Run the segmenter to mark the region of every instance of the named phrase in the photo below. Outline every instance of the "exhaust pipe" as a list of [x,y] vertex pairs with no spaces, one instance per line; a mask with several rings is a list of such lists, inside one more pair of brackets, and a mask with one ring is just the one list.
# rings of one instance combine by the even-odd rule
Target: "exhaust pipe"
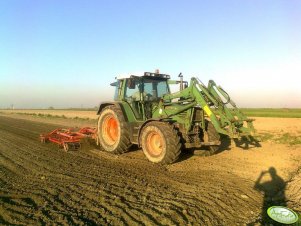
[[183,76],[181,72],[178,76],[180,79],[180,91],[182,91],[184,89],[183,84]]

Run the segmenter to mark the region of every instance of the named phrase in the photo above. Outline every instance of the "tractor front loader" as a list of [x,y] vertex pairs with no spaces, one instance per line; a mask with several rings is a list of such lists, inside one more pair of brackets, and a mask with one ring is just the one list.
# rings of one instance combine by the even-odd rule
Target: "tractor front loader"
[[[143,149],[144,154],[152,162],[166,164],[174,163],[178,158],[182,148],[197,148],[208,145],[210,154],[216,152],[221,144],[220,138],[220,134],[224,134],[232,138],[238,138],[242,136],[249,136],[253,135],[255,131],[251,119],[249,119],[238,109],[227,93],[211,79],[206,87],[199,79],[193,77],[189,84],[183,81],[181,74],[180,75],[181,81],[170,80],[170,75],[146,72],[142,76],[132,75],[122,78],[118,78],[117,81],[111,84],[116,87],[114,101],[101,103],[98,112],[99,117],[97,129],[97,141],[105,151],[116,154],[120,154],[126,152],[132,144],[136,144]],[[169,84],[180,84],[180,91],[173,93],[170,92]]]

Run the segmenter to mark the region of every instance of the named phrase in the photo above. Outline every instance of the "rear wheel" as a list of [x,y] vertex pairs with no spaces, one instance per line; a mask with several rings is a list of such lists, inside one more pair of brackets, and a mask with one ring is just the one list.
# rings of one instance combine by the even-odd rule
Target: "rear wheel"
[[100,115],[98,122],[98,141],[105,151],[110,152],[115,154],[119,154],[123,153],[127,151],[131,145],[128,129],[126,127],[126,123],[122,112],[120,108],[114,105],[112,105],[104,108]]
[[169,164],[175,162],[178,158],[181,151],[181,147],[180,138],[177,132],[173,126],[167,123],[154,121],[156,122],[151,122],[146,125],[143,129],[141,135],[140,142],[142,146],[143,151],[147,158],[152,162],[156,163]]

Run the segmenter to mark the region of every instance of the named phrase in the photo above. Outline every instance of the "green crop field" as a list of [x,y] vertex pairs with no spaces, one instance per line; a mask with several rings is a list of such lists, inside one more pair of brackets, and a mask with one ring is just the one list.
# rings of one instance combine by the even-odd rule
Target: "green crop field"
[[[98,117],[96,114],[98,108],[91,108],[79,109],[73,108],[71,109],[50,109],[52,110],[46,109],[24,109],[8,110],[0,109],[0,113],[4,113],[25,114],[29,114],[41,116],[48,116],[53,115],[58,117],[77,118],[90,118],[94,119]],[[267,117],[288,118],[301,118],[301,108],[296,109],[278,108],[241,108],[243,113],[250,117]]]
[[280,108],[279,109],[273,108],[241,108],[242,112],[248,116],[253,117],[270,117],[289,118],[301,118],[301,108],[296,109]]

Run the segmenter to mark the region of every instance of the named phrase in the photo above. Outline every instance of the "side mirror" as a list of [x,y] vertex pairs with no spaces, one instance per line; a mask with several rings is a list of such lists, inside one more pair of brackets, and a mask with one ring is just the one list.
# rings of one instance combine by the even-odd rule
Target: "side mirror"
[[130,89],[135,89],[135,84],[136,86],[135,81],[135,80],[131,78],[129,79],[128,80],[127,87]]
[[117,82],[114,82],[109,85],[113,86],[117,86]]

